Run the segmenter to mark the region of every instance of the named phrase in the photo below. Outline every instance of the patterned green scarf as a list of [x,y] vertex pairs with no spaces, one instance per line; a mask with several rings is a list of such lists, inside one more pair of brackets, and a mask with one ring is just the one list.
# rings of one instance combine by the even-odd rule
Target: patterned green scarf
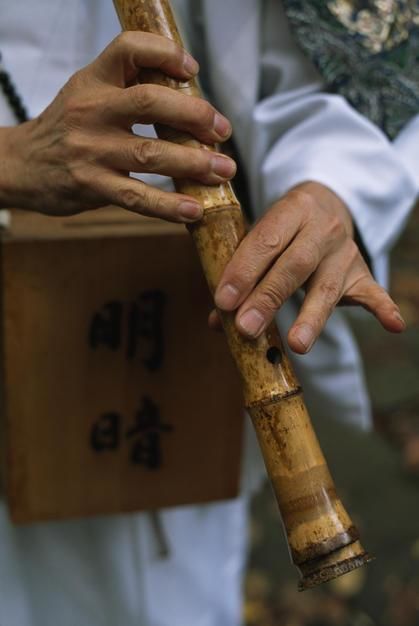
[[391,138],[395,137],[401,129],[419,110],[419,0],[282,0],[299,45],[314,63],[324,78],[329,91],[343,95],[357,110],[376,124]]

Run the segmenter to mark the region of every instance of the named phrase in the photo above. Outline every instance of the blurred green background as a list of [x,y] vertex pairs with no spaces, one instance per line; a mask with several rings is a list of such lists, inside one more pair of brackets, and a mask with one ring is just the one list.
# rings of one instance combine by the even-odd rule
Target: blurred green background
[[251,536],[251,550],[246,585],[245,621],[248,626],[419,626],[419,273],[419,209],[417,207],[392,255],[391,293],[400,306],[409,328],[400,336],[391,336],[365,315],[352,323],[364,357],[366,374],[373,405],[375,432],[370,434],[362,433],[339,424],[329,424],[320,428],[318,434],[339,492],[354,521],[361,531],[363,545],[377,557],[373,563],[320,588],[302,593],[297,592],[297,572],[290,563],[275,502],[268,484],[253,500]]

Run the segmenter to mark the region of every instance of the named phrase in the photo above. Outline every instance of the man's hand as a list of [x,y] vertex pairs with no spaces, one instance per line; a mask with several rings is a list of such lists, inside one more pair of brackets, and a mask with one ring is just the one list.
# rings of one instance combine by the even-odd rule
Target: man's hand
[[[307,182],[291,191],[271,208],[244,239],[226,269],[216,292],[216,304],[221,310],[232,311],[238,309],[236,318],[239,331],[250,337],[256,337],[260,335],[286,300],[300,287],[304,286],[306,294],[300,313],[288,334],[288,342],[293,352],[304,353],[309,351],[325,325],[328,318],[338,304],[358,304],[373,313],[389,332],[400,332],[406,327],[397,306],[384,289],[375,282],[353,239],[353,227],[350,213],[342,201],[329,189],[317,183]],[[210,321],[214,323],[214,315]]]
[[202,208],[196,200],[185,195],[163,192],[128,176],[129,172],[164,174],[176,178],[191,178],[209,184],[218,184],[232,177],[236,169],[233,161],[224,156],[159,140],[135,136],[130,128],[136,123],[160,123],[190,133],[205,144],[225,141],[231,134],[231,124],[204,100],[181,94],[167,87],[135,84],[140,68],[157,68],[174,78],[185,81],[197,74],[198,65],[194,59],[172,41],[152,34],[128,32],[118,36],[93,63],[76,73],[63,88],[49,107],[37,118],[18,127],[0,129],[0,154],[2,165],[0,173],[0,207],[17,207],[35,210],[50,214],[66,215],[108,204],[119,205],[136,212],[173,221],[188,222],[201,218]]

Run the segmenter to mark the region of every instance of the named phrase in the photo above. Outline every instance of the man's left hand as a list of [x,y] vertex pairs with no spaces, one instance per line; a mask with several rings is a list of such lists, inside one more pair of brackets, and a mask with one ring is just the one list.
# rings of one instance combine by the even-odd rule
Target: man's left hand
[[372,276],[353,238],[353,225],[350,212],[338,196],[325,186],[314,182],[306,182],[293,189],[271,207],[244,239],[224,272],[215,296],[217,307],[228,312],[237,310],[236,323],[241,333],[254,339],[262,333],[287,299],[300,287],[305,287],[306,295],[298,316],[288,334],[288,343],[293,352],[304,353],[309,352],[337,304],[359,304],[375,315],[386,330],[399,333],[406,328],[398,307],[383,288],[378,285]]

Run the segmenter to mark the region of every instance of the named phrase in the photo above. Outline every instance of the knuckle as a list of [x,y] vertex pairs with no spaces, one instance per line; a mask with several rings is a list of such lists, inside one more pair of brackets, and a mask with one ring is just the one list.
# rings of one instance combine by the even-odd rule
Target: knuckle
[[385,302],[396,310],[400,309],[399,308],[396,303],[384,287],[376,283],[374,279],[372,279],[372,286],[376,293],[377,297],[382,299],[384,303]]
[[299,249],[295,256],[294,263],[294,270],[296,275],[304,275],[304,279],[308,274],[311,274],[318,265],[318,255],[315,246],[304,246]]
[[88,148],[88,145],[84,139],[82,133],[75,130],[70,130],[62,134],[62,143],[66,156],[66,158],[70,160],[75,157],[78,158],[85,156]]
[[120,189],[117,194],[118,200],[121,205],[128,209],[133,210],[139,210],[146,206],[146,195],[145,191],[143,187],[139,185],[137,190],[133,190],[135,189],[129,187]]
[[122,31],[113,39],[98,58],[96,62],[101,60],[108,59],[121,60],[132,50],[133,44],[133,31]]
[[83,111],[84,107],[83,100],[72,94],[67,97],[64,104],[64,117],[68,120],[75,119],[73,118],[78,118]]
[[278,309],[283,305],[284,301],[284,297],[281,290],[277,284],[268,284],[264,285],[263,290],[259,295],[258,301],[258,305],[263,311],[267,312],[274,311]]
[[77,90],[81,85],[85,83],[85,76],[86,68],[75,71],[72,75],[68,80],[65,86],[66,91],[72,90]]
[[340,289],[339,285],[333,280],[326,280],[319,285],[319,290],[323,301],[326,305],[331,306],[338,302],[341,296]]
[[341,219],[336,215],[332,215],[329,219],[327,223],[327,227],[326,234],[330,237],[334,239],[339,239],[346,235],[345,227]]
[[[157,192],[151,192],[148,197],[147,207],[147,211],[151,214],[155,216],[160,216],[168,213],[168,204],[165,196]],[[171,217],[175,217],[174,215]]]
[[372,277],[367,277],[364,281],[364,290],[366,295],[370,298],[385,305],[390,305],[394,307],[396,306],[394,302],[386,290],[382,286],[378,285]]
[[89,189],[91,185],[91,169],[85,166],[85,163],[78,162],[74,164],[69,168],[71,173],[71,177],[77,188],[79,190],[85,191]]
[[119,34],[118,34],[110,44],[115,50],[131,48],[135,41],[135,35],[133,31],[123,31]]
[[59,152],[62,170],[62,178],[73,190],[76,189],[80,191],[88,190],[90,188],[92,179],[92,171],[94,168],[94,164],[97,160],[92,153],[92,143],[80,132],[71,129],[62,133],[60,140]]
[[155,90],[152,85],[145,84],[143,85],[139,85],[133,88],[131,92],[134,102],[134,107],[143,113],[150,112],[155,105],[156,101],[156,97]]
[[391,312],[398,313],[398,307],[391,298],[385,291],[378,290],[372,293],[371,300],[375,300],[377,309],[379,308],[386,309]]
[[163,214],[165,209],[167,209],[163,195],[144,185],[138,185],[136,189],[129,187],[120,189],[118,196],[123,207],[147,215],[155,216]]
[[261,254],[263,255],[271,253],[282,247],[282,237],[280,233],[275,229],[271,228],[269,224],[265,224],[254,230],[254,243],[256,251],[256,254]]
[[161,145],[158,141],[150,139],[144,139],[137,142],[134,147],[134,158],[136,163],[141,167],[147,170],[154,169],[158,164],[162,157],[163,151]]
[[289,199],[292,199],[293,203],[294,203],[306,210],[309,214],[313,213],[318,207],[317,201],[312,194],[307,191],[303,189],[294,189],[289,195]]
[[79,93],[73,93],[73,92],[65,98],[63,109],[63,115],[65,124],[70,127],[81,126],[86,123],[86,119],[91,111],[96,107],[91,103],[89,98],[85,97],[81,97]]
[[240,249],[228,264],[224,272],[224,282],[227,282],[235,286],[241,294],[248,293],[256,283],[257,273],[257,265],[250,255],[243,255],[240,250]]

